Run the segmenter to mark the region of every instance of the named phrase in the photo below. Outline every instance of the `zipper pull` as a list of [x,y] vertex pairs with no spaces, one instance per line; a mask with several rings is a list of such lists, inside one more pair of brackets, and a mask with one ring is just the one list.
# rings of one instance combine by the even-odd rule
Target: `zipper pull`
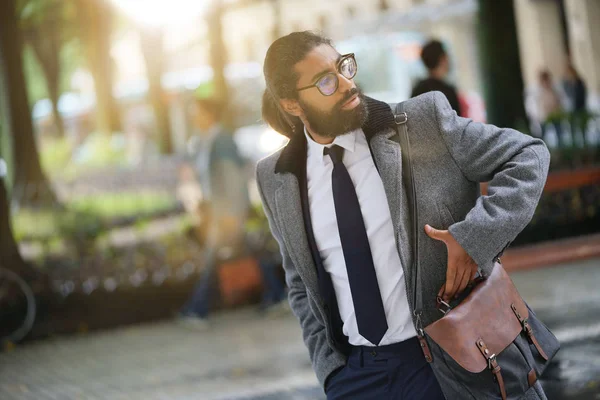
[[419,342],[425,358],[428,363],[431,363],[433,360],[431,351],[426,340],[422,326],[421,316],[422,312],[415,309],[416,322],[416,326],[418,337]]
[[416,318],[416,323],[415,325],[418,335],[423,337],[424,335],[423,326],[422,328],[422,323],[421,319],[422,311],[418,310],[416,310],[415,309],[414,314]]

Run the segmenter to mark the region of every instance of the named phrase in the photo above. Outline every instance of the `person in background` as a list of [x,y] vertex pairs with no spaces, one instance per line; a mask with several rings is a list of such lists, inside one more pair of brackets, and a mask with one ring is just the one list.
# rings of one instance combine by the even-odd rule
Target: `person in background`
[[536,107],[537,119],[542,129],[542,140],[547,141],[547,134],[549,126],[554,126],[556,132],[558,147],[562,147],[562,133],[560,115],[563,111],[558,90],[554,86],[551,74],[548,70],[543,70],[539,73],[538,82],[538,88],[536,96]]
[[279,246],[270,231],[268,222],[261,207],[253,207],[250,214],[247,225],[247,242],[252,252],[253,256],[257,259],[263,282],[263,296],[259,309],[268,315],[275,316],[281,313],[285,313],[289,312],[289,305],[287,301],[287,292],[280,276],[281,266],[282,261],[279,251]]
[[198,327],[207,327],[207,318],[209,311],[209,303],[216,285],[216,272],[220,253],[225,250],[235,251],[241,249],[244,245],[245,226],[250,207],[244,159],[240,155],[232,134],[220,124],[222,107],[218,101],[212,98],[195,99],[191,107],[195,132],[188,145],[188,151],[191,156],[190,162],[199,178],[203,199],[201,207],[202,211],[202,218],[206,218],[204,271],[191,296],[181,311],[182,320]]
[[448,75],[450,68],[449,58],[441,42],[437,40],[430,40],[422,49],[421,58],[428,71],[428,77],[418,82],[412,91],[411,97],[415,97],[421,94],[433,91],[440,91],[446,96],[453,110],[455,110],[459,116],[464,116],[461,107],[458,94],[456,88],[445,81]]
[[581,112],[586,110],[587,94],[587,89],[585,83],[579,75],[577,71],[571,63],[568,63],[566,67],[565,74],[562,83],[563,89],[566,95],[568,102],[568,111],[575,112]]
[[204,242],[204,235],[202,209],[202,191],[196,177],[195,171],[190,163],[183,163],[178,170],[179,179],[177,187],[177,192],[176,196],[183,206],[186,212],[191,218],[195,238],[200,243]]
[[574,136],[579,131],[583,147],[586,147],[586,130],[588,121],[588,117],[586,108],[587,100],[587,89],[585,83],[578,73],[574,66],[569,62],[566,67],[565,74],[562,83],[562,88],[566,96],[567,109],[570,113],[570,117],[571,131]]

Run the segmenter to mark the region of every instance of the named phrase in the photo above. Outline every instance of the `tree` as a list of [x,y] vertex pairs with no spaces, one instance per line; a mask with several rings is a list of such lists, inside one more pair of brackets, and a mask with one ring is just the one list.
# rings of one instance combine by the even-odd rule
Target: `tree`
[[110,53],[110,49],[113,15],[113,10],[106,0],[73,0],[80,27],[80,36],[82,40],[91,72],[94,79],[96,99],[97,130],[104,133],[109,134],[116,130],[120,130],[121,126],[117,105],[112,92],[113,84],[113,63]]
[[225,124],[232,124],[232,119],[231,110],[229,110],[229,90],[225,74],[225,67],[227,63],[227,52],[223,37],[223,16],[225,9],[221,0],[216,0],[207,15],[208,33],[208,38],[210,45],[210,55],[211,65],[213,72],[214,94],[225,108],[223,119]]
[[60,94],[61,62],[60,58],[61,50],[69,35],[67,27],[72,12],[71,3],[60,0],[21,0],[18,13],[25,42],[30,45],[44,73],[48,94],[52,104],[53,118],[57,132],[60,136],[64,135],[64,122],[58,110],[58,102]]
[[42,171],[35,139],[29,106],[22,62],[23,48],[15,5],[15,0],[2,0],[0,5],[0,109],[4,141],[9,143],[9,148],[3,151],[9,153],[9,170],[12,180],[12,198],[20,204],[25,205],[45,205],[57,203],[56,198],[47,179]]
[[30,271],[30,267],[23,259],[20,253],[12,231],[10,216],[10,203],[4,180],[0,176],[0,266],[23,275],[23,271]]
[[524,88],[522,77],[513,1],[504,2],[484,0],[479,0],[479,45],[481,57],[482,75],[487,78],[483,81],[488,121],[499,126],[517,127],[527,120],[524,105]]
[[139,28],[142,52],[144,57],[149,88],[148,94],[150,102],[153,108],[159,137],[159,148],[162,154],[171,154],[173,149],[169,119],[168,105],[166,99],[166,95],[162,88],[161,79],[164,69],[163,33],[161,28],[143,26]]

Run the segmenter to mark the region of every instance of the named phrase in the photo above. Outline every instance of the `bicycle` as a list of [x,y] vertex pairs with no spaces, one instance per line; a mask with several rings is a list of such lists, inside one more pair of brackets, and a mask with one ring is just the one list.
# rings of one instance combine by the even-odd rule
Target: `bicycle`
[[16,343],[22,340],[32,329],[36,315],[36,303],[33,291],[29,284],[14,272],[0,266],[0,342],[1,348],[10,343]]

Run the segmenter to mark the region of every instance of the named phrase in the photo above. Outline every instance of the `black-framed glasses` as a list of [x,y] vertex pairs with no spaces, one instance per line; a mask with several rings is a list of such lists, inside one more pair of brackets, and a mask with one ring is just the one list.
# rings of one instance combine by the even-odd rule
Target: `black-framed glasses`
[[332,96],[337,90],[339,86],[338,72],[347,79],[352,79],[356,76],[357,70],[357,64],[354,53],[350,53],[342,56],[339,61],[336,67],[338,73],[331,72],[326,73],[319,77],[314,84],[296,89],[300,91],[316,87],[323,96]]

